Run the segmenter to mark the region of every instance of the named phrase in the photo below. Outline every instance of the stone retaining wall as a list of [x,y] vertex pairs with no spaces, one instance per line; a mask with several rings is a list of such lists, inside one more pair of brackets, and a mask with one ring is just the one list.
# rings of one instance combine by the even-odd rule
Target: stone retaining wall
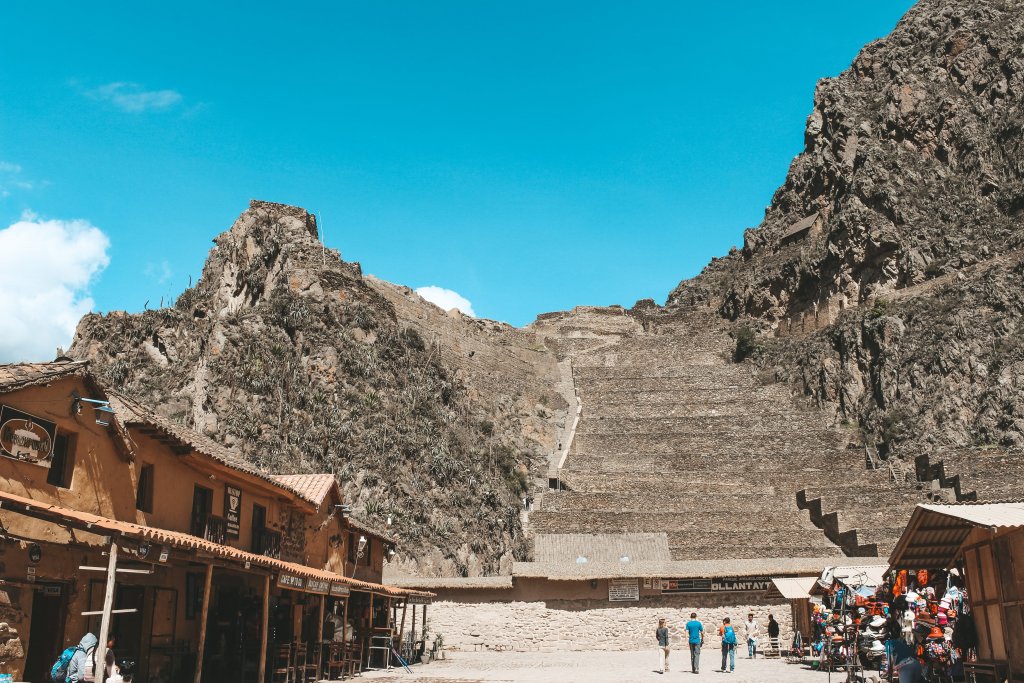
[[441,633],[446,649],[455,651],[492,650],[540,651],[635,650],[655,647],[654,633],[659,617],[668,620],[673,647],[685,647],[684,628],[691,612],[696,611],[707,632],[706,648],[719,648],[717,629],[724,617],[730,617],[742,642],[742,623],[751,611],[761,626],[761,645],[765,643],[768,613],[772,613],[779,622],[784,637],[792,632],[790,604],[697,607],[684,596],[671,596],[645,602],[644,606],[588,608],[587,601],[569,601],[557,606],[552,602],[459,603],[453,602],[436,602],[430,606],[428,619],[429,641]]

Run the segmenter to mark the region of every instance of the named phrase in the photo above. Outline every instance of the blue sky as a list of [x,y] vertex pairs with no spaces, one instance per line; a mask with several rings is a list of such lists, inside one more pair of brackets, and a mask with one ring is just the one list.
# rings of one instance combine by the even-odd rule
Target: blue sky
[[912,3],[906,0],[750,2],[460,2],[172,3],[56,3],[40,0],[0,5],[4,39],[0,44],[0,226],[50,223],[74,238],[93,227],[109,240],[105,262],[90,263],[89,285],[66,284],[73,302],[101,310],[137,310],[175,296],[198,276],[212,237],[227,228],[252,198],[299,204],[322,216],[327,244],[382,278],[414,287],[433,285],[458,291],[480,315],[525,325],[538,313],[584,304],[625,304],[650,296],[661,302],[675,285],[742,240],[742,229],[755,225],[800,148],[816,80],[843,71],[864,43],[887,34]]

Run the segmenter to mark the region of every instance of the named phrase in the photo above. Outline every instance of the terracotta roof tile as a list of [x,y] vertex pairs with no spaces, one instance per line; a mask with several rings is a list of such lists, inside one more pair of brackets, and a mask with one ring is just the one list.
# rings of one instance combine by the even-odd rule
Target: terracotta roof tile
[[59,361],[61,362],[0,364],[0,392],[8,392],[32,386],[44,385],[68,376],[75,375],[84,376],[88,374],[88,363],[84,361]]
[[281,571],[308,578],[347,584],[353,589],[376,592],[399,597],[413,595],[433,597],[427,593],[356,580],[335,573],[252,553],[180,532],[116,520],[27,498],[5,491],[0,491],[0,498],[4,510],[58,523],[65,521],[87,526],[92,533],[104,532],[123,535],[160,544],[170,545],[180,549],[198,550],[218,557],[277,571]]
[[273,480],[295,491],[308,501],[319,507],[324,501],[331,490],[338,484],[334,475],[329,473],[320,474],[274,474],[270,475]]

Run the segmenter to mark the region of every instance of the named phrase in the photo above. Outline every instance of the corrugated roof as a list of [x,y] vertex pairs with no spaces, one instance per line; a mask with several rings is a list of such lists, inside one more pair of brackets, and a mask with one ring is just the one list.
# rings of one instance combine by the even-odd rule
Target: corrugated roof
[[554,580],[583,580],[609,578],[712,578],[769,576],[790,574],[819,576],[825,566],[844,566],[856,563],[862,563],[864,558],[774,558],[637,562],[589,562],[585,563],[567,562],[517,562],[513,564],[513,576],[527,578],[548,578]]
[[394,596],[418,595],[431,596],[422,592],[356,580],[335,573],[252,553],[180,532],[116,520],[22,497],[5,491],[0,491],[0,499],[3,503],[3,510],[57,523],[64,521],[87,527],[90,533],[122,534],[137,539],[184,549],[201,551],[215,556],[272,570],[325,581],[344,583],[356,589],[381,593]]
[[907,526],[890,555],[889,561],[894,569],[944,569],[952,565],[965,541],[973,529],[979,527],[1001,529],[1024,527],[1024,501],[940,504],[919,504],[915,509]]
[[817,576],[802,576],[800,577],[777,577],[771,579],[776,589],[784,598],[792,600],[799,599],[805,599],[809,597],[811,588],[816,584]]
[[922,504],[918,506],[935,513],[964,520],[976,526],[997,527],[1017,527],[1024,526],[1024,502],[1015,501],[1013,502],[991,503],[987,502],[963,504]]
[[430,591],[440,589],[513,589],[513,576],[491,576],[489,577],[386,577],[389,584],[404,588],[416,588]]
[[336,477],[330,473],[322,473],[318,474],[274,474],[270,475],[272,479],[297,492],[304,498],[318,507],[322,505],[330,491],[337,486]]
[[671,561],[671,554],[666,533],[608,533],[606,534],[536,534],[534,542],[534,557],[537,563],[557,563],[566,562],[575,563],[578,557],[586,557],[589,563],[609,562],[617,564],[622,557],[629,557],[632,562],[647,561]]

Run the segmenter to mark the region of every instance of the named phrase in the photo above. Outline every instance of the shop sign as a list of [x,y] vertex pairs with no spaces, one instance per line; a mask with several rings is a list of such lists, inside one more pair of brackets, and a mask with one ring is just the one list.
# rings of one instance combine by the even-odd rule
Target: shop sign
[[425,596],[409,596],[407,599],[407,604],[414,605],[427,605],[432,603],[432,598]]
[[41,561],[42,557],[42,550],[40,545],[34,543],[29,546],[28,551],[28,555],[29,559],[33,564],[37,564]]
[[770,586],[770,577],[748,577],[745,578],[680,579],[663,579],[661,583],[663,593],[681,593],[759,591],[767,591]]
[[226,535],[231,538],[235,539],[239,538],[242,491],[238,488],[225,484],[224,505],[224,516],[226,524]]
[[350,590],[348,586],[344,584],[338,583],[332,583],[330,587],[329,592],[330,596],[335,597],[344,597],[350,595]]
[[21,460],[49,467],[57,428],[56,424],[0,404],[0,453]]
[[306,588],[307,592],[325,595],[329,592],[330,585],[329,582],[315,579],[308,579],[306,583]]
[[296,590],[303,590],[305,587],[305,580],[301,577],[284,573],[280,573],[278,579],[277,586],[281,588]]
[[608,589],[608,597],[609,601],[639,601],[639,583],[637,579],[610,579]]

